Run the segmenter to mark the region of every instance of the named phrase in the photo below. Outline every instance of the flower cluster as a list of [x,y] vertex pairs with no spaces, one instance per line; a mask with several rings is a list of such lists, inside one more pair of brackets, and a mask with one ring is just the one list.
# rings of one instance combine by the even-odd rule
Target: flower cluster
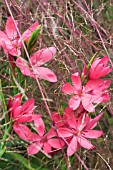
[[[34,114],[34,99],[30,99],[22,105],[21,104],[22,94],[15,95],[14,100],[11,96],[8,102],[8,109],[10,117],[13,123],[13,129],[18,135],[22,139],[26,141],[30,144],[27,149],[28,154],[35,154],[42,150],[46,154],[50,154],[54,151],[59,150],[65,148],[67,151],[67,155],[70,156],[74,154],[80,147],[87,149],[93,149],[94,145],[87,139],[95,139],[101,136],[104,133],[100,130],[94,130],[103,113],[98,114],[97,116],[92,119],[89,115],[89,113],[95,112],[95,107],[101,103],[109,101],[110,97],[108,89],[112,81],[105,79],[101,79],[111,72],[110,66],[107,66],[109,59],[109,57],[97,58],[92,61],[89,66],[84,69],[82,73],[76,72],[71,75],[72,86],[69,82],[63,84],[61,91],[71,96],[69,100],[69,106],[63,110],[62,115],[54,111],[51,116],[51,127],[46,133],[46,124],[42,119],[40,114]],[[5,33],[0,30],[0,45],[4,50],[4,52],[17,57],[15,62],[17,67],[20,68],[22,74],[30,77],[34,79],[44,79],[50,82],[56,82],[57,78],[53,71],[49,69],[41,66],[50,60],[56,53],[56,48],[54,47],[45,48],[37,51],[34,53],[29,52],[30,44],[34,47],[33,34],[39,24],[36,22],[31,26],[19,37],[17,30],[18,22],[9,17],[6,24]],[[23,40],[30,56],[27,60],[21,52]],[[32,128],[28,127],[29,122],[32,122]]]
[[[10,111],[10,118],[14,121],[13,128],[20,138],[30,143],[32,143],[27,147],[27,152],[32,155],[38,153],[41,149],[42,147],[44,154],[49,154],[53,151],[59,150],[63,148],[63,147],[67,147],[67,155],[70,156],[75,153],[80,146],[81,146],[87,149],[92,149],[95,147],[85,138],[96,138],[100,137],[103,133],[102,131],[98,130],[93,130],[100,118],[102,117],[103,113],[101,113],[93,119],[90,118],[86,112],[83,113],[78,117],[75,115],[73,110],[72,110],[68,107],[64,110],[63,117],[58,113],[57,112],[53,112],[51,119],[53,123],[53,127],[48,130],[50,131],[46,132],[45,124],[39,114],[33,114],[34,103],[33,103],[32,99],[27,102],[21,106],[20,105],[20,99],[21,93],[14,98],[13,105],[12,103],[12,99],[9,99],[8,109],[12,111]],[[34,125],[34,128],[37,133],[33,132],[24,124],[21,123],[24,122],[31,122],[31,120]]]
[[[33,31],[35,31],[39,25],[39,24],[40,23],[36,22],[31,26],[23,33],[21,37],[19,37],[17,30],[18,23],[16,20],[14,24],[12,17],[9,17],[6,23],[5,32],[4,32],[0,30],[0,48],[1,46],[4,50],[5,54],[9,54],[10,56],[10,58],[14,56],[16,56],[17,57],[16,62],[16,66],[19,67],[23,75],[29,76],[33,78],[45,79],[46,80],[52,82],[56,82],[57,80],[57,78],[53,71],[50,70],[50,69],[43,67],[41,67],[41,65],[47,62],[52,59],[52,58],[56,53],[56,48],[54,47],[45,48],[41,50],[37,51],[33,54],[30,57],[29,61],[25,60],[21,55],[22,42],[26,42],[27,44],[30,40],[30,37]],[[32,39],[31,46],[33,42],[33,40]]]
[[86,111],[90,112],[94,112],[95,110],[94,103],[98,104],[103,102],[107,102],[110,98],[108,91],[109,90],[107,90],[111,83],[111,81],[109,80],[103,80],[99,78],[101,78],[108,74],[110,71],[111,73],[111,68],[108,66],[106,67],[107,64],[109,59],[107,58],[109,57],[105,57],[101,59],[98,58],[93,62],[89,71],[88,81],[87,81],[85,85],[82,85],[82,81],[79,73],[77,72],[73,74],[72,74],[71,78],[73,86],[68,83],[65,83],[62,88],[62,91],[67,94],[73,94],[73,95],[69,101],[69,105],[72,110],[76,110],[82,103],[82,105]]
[[[11,96],[8,102],[8,108],[10,116],[10,118],[13,122],[13,128],[20,138],[29,142],[33,142],[28,148],[28,153],[31,154],[35,154],[43,147],[44,152],[46,153],[50,153],[52,149],[53,148],[57,149],[61,149],[64,145],[64,143],[62,139],[60,139],[54,129],[51,128],[48,133],[46,133],[45,126],[40,114],[34,114],[34,99],[31,99],[26,102],[22,105],[21,104],[21,99],[22,95],[20,94],[18,94],[18,95],[14,97],[14,100]],[[36,130],[38,134],[37,134],[33,132],[24,124],[22,123],[26,123],[29,122],[33,122]]]

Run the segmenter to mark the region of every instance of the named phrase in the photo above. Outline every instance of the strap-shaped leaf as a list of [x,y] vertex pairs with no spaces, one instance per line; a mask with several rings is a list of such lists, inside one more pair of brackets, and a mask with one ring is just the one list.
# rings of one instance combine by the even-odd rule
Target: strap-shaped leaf
[[33,31],[31,35],[27,44],[27,49],[29,53],[30,53],[33,47],[34,47],[37,42],[40,31],[41,26],[39,25],[35,31]]

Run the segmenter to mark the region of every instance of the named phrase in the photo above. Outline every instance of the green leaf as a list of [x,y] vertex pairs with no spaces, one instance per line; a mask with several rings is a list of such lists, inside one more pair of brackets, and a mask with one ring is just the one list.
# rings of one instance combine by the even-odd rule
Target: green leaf
[[14,122],[10,122],[10,123],[9,127],[5,129],[5,131],[4,135],[0,144],[0,156],[1,158],[4,153],[6,149],[5,150],[6,146],[5,148],[6,140],[7,139],[12,127],[12,123]]
[[0,149],[0,159],[4,153],[5,153],[6,149],[7,148],[2,148],[4,149]]
[[28,53],[30,53],[32,49],[35,45],[37,42],[40,31],[41,26],[39,25],[35,31],[33,31],[29,39],[27,46]]
[[11,84],[13,88],[13,90],[14,96],[18,94],[18,89],[13,78],[13,77],[15,74],[10,66],[9,72],[10,80],[11,80]]
[[[28,60],[28,58],[25,51],[24,46],[22,49],[22,57],[26,60]],[[25,38],[24,43],[24,44],[27,50],[27,43]]]
[[[5,123],[7,123],[9,119],[9,117],[7,113],[7,107],[5,101],[4,95],[2,91],[2,87],[1,80],[0,81],[0,100],[3,112],[4,113]],[[7,126],[6,124],[6,128],[7,130]]]
[[0,81],[0,99],[2,106],[3,112],[7,112],[7,108],[5,102],[4,96],[2,91],[2,87],[1,80]]
[[11,158],[20,162],[23,166],[29,170],[36,170],[32,167],[31,166],[27,159],[25,158],[21,155],[17,153],[9,152],[6,153],[11,157]]

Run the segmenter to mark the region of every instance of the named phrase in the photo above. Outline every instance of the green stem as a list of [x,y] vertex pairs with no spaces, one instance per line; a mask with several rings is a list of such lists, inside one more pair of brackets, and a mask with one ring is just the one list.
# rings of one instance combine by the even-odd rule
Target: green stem
[[98,53],[96,52],[89,62],[88,66],[87,67],[87,71],[89,71],[89,70],[91,66],[91,65],[96,57]]
[[10,74],[11,83],[13,87],[13,91],[14,95],[17,95],[18,94],[18,90],[16,86],[15,82],[13,78],[14,75],[15,77],[15,74],[10,65],[9,76]]
[[[7,107],[5,101],[4,95],[2,91],[2,84],[0,79],[0,100],[2,105],[2,109],[4,114],[5,124],[8,124],[7,123],[9,119],[9,117],[7,113]],[[7,129],[7,125],[6,125],[6,129]]]
[[83,86],[85,85],[88,80],[89,72],[89,68],[90,70],[91,64],[92,64],[94,60],[97,56],[98,53],[96,52],[89,62],[86,68],[86,77],[84,77],[82,76],[81,78],[83,82],[83,84],[82,82]]
[[9,126],[5,131],[5,133],[2,140],[1,144],[0,153],[0,157],[3,155],[6,149],[5,147],[6,141],[6,140],[8,137],[12,127],[12,121]]

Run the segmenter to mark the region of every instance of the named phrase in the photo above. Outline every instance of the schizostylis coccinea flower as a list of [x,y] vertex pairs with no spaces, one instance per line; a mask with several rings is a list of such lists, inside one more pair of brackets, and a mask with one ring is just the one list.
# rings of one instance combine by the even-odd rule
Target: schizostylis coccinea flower
[[[21,53],[20,49],[22,45],[22,41],[26,40],[27,43],[29,39],[29,38],[31,35],[31,34],[38,26],[39,25],[38,22],[36,22],[32,25],[23,33],[21,37],[19,37],[16,27],[17,26],[18,26],[18,22],[16,20],[14,24],[14,22],[12,18],[13,17],[9,17],[7,20],[5,28],[5,32],[4,32],[0,30],[0,47],[2,47],[3,48],[5,53],[8,53],[13,56],[20,56],[21,54]],[[16,26],[15,25],[16,23]]]
[[96,58],[91,65],[91,67],[89,71],[89,79],[98,79],[105,76],[110,73],[112,69],[109,67],[111,66],[107,66],[107,64],[109,60],[109,58],[108,57],[104,57],[102,58]]
[[34,120],[35,130],[36,128],[37,134],[35,133],[33,133],[32,138],[32,144],[28,146],[27,151],[28,153],[32,155],[33,154],[34,154],[38,153],[41,149],[41,147],[46,154],[47,154],[51,153],[52,149],[53,148],[58,150],[62,148],[64,145],[64,143],[62,139],[60,138],[55,137],[57,136],[55,130],[51,128],[47,134],[46,132],[45,125],[42,119],[43,118],[39,118],[39,119]]
[[22,137],[22,133],[23,133],[21,128],[19,127],[25,126],[20,124],[23,123],[30,122],[36,119],[40,118],[41,115],[37,114],[34,114],[34,108],[35,110],[34,103],[34,99],[31,99],[26,102],[22,105],[21,104],[21,100],[22,94],[19,94],[14,97],[14,100],[11,96],[8,102],[8,107],[10,118],[11,121],[12,119],[13,123],[13,128],[16,133],[17,133],[17,130],[19,135],[22,139],[21,135]]
[[67,126],[62,127],[58,127],[57,131],[60,137],[66,140],[67,142],[67,155],[70,156],[74,154],[78,149],[80,147],[82,147],[88,149],[92,149],[95,147],[92,144],[87,138],[95,139],[99,137],[103,134],[103,132],[99,130],[93,130],[93,129],[97,124],[97,123],[101,117],[102,117],[103,113],[101,113],[93,119],[90,118],[87,113],[83,113],[78,119],[75,115],[75,117],[68,117],[67,120],[68,126],[66,127]]
[[[30,63],[21,57],[17,58],[16,63],[17,67],[19,67],[22,73],[23,74],[27,76],[29,76],[35,79],[36,77],[42,79],[44,79],[51,82],[56,82],[57,80],[57,78],[53,71],[45,67],[40,66],[42,65],[52,59],[52,58],[56,53],[56,48],[54,47],[48,47],[50,48],[45,48],[41,50],[37,51],[32,55],[31,54],[30,60],[32,65],[31,67]],[[33,65],[33,69],[32,67]]]
[[[8,53],[13,56],[19,56],[21,54],[18,44],[19,37],[17,32],[16,27],[13,21],[12,17],[9,17],[7,20],[5,28],[5,32],[4,32],[0,30],[0,45],[4,50],[5,53]],[[18,25],[18,23],[19,22],[15,21],[16,25]]]
[[111,81],[109,80],[100,80],[102,79],[94,80],[90,80],[83,86],[82,87],[82,82],[80,76],[81,75],[77,72],[73,74],[72,74],[71,78],[73,86],[68,83],[65,83],[62,88],[62,91],[67,94],[71,94],[73,95],[69,101],[69,105],[71,109],[76,110],[80,105],[81,104],[83,105],[84,109],[88,111],[89,112],[94,112],[95,110],[94,103],[98,104],[103,102],[107,102],[110,98],[107,88],[110,86]]

